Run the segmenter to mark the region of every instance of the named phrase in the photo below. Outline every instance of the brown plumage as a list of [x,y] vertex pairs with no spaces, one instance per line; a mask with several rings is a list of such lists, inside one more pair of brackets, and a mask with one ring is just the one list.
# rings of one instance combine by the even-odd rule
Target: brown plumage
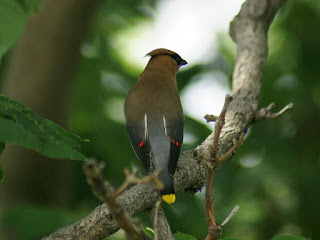
[[164,188],[161,192],[165,201],[172,204],[175,200],[175,195],[172,178],[175,172],[183,140],[183,114],[176,81],[176,77],[179,67],[187,63],[176,52],[161,48],[152,51],[146,55],[152,56],[145,69],[140,76],[136,85],[131,88],[127,96],[124,107],[127,127],[131,143],[136,153],[142,162],[145,168],[148,172],[152,172],[156,169],[162,169],[159,175],[160,180],[164,181]]

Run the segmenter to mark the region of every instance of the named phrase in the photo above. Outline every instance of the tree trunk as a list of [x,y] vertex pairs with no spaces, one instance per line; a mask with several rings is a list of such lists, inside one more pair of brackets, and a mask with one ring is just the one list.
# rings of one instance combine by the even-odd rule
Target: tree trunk
[[[36,15],[30,17],[19,40],[11,53],[4,81],[2,92],[6,95],[24,104],[40,115],[65,127],[68,114],[74,72],[79,55],[80,43],[94,7],[97,1],[59,0],[44,0],[40,12]],[[65,160],[55,160],[49,159],[31,150],[27,150],[16,146],[7,146],[1,157],[1,163],[5,167],[6,179],[0,186],[0,217],[9,205],[23,203],[64,205],[68,203],[72,174],[70,166],[75,163]],[[2,232],[0,227],[0,235],[4,236]]]

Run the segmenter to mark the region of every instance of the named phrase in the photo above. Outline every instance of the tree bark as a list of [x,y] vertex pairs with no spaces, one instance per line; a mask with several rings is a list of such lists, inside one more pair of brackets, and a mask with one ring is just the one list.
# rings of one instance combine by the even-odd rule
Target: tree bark
[[[229,33],[231,37],[237,45],[237,58],[233,74],[232,93],[233,100],[229,106],[226,114],[225,123],[220,136],[220,142],[218,156],[220,157],[228,151],[239,137],[241,133],[250,127],[253,123],[258,110],[260,92],[262,85],[262,76],[264,64],[267,58],[268,52],[268,40],[267,35],[270,25],[279,9],[286,0],[247,0],[242,6],[240,11],[230,24]],[[206,156],[212,144],[214,135],[213,133],[196,149]]]

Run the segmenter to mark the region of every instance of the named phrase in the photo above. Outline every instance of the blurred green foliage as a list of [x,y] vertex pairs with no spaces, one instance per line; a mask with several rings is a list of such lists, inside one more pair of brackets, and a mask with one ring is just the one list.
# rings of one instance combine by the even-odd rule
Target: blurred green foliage
[[174,233],[175,240],[197,240],[197,239],[190,235],[185,234],[181,233],[176,233],[175,235]]
[[0,143],[0,156],[5,148],[5,143],[1,142]]
[[274,237],[270,240],[307,240],[307,239],[302,237],[290,235],[279,235]]
[[[269,56],[264,70],[260,106],[264,107],[275,101],[279,109],[290,102],[295,104],[293,109],[277,119],[259,122],[250,128],[244,143],[233,159],[217,172],[214,181],[215,213],[218,223],[222,222],[236,204],[240,205],[240,210],[224,229],[222,238],[233,237],[251,240],[267,240],[278,234],[286,233],[307,237],[320,236],[320,207],[319,203],[320,199],[320,146],[319,138],[320,100],[319,62],[320,50],[320,6],[318,2],[310,1],[289,1],[280,11],[271,27],[269,35]],[[142,168],[130,145],[123,119],[122,106],[127,90],[134,84],[141,70],[127,66],[114,46],[114,36],[121,31],[125,31],[144,21],[150,21],[150,12],[155,10],[156,1],[140,1],[114,0],[100,2],[81,50],[82,54],[80,60],[73,91],[72,110],[69,124],[71,131],[91,141],[82,146],[86,156],[96,158],[106,163],[105,177],[116,187],[124,180],[123,168]],[[7,210],[3,221],[23,239],[35,239],[77,219],[94,208],[98,203],[85,181],[79,164],[75,174],[76,184],[71,191],[73,196],[66,208],[52,209],[41,206],[16,206]],[[164,206],[172,231],[186,233],[203,240],[207,233],[207,225],[204,211],[203,191],[192,196],[188,193],[177,193],[177,202],[171,206]],[[219,38],[220,53],[217,59],[225,68],[215,69],[227,75],[231,86],[231,73],[235,60],[235,46],[227,35],[221,34]],[[202,142],[211,131],[204,125],[186,115],[185,130],[195,136],[194,142],[184,145],[184,149],[189,149]],[[191,68],[180,71],[178,78],[186,80],[178,82],[180,90],[193,82],[189,80],[207,70],[208,66],[196,65]],[[14,7],[10,17],[16,25],[5,30],[0,22],[0,28],[13,34],[6,44],[7,48],[12,46],[12,40],[17,38],[17,32],[10,32],[13,27],[21,32],[25,15],[16,13],[20,7]],[[152,227],[145,214],[139,214],[145,227]],[[124,239],[122,235],[114,238]]]
[[84,213],[78,212],[74,213],[66,210],[52,207],[38,206],[20,205],[22,206],[15,206],[9,209],[4,216],[3,221],[7,223],[10,227],[16,230],[17,239],[22,239],[26,240],[30,239],[39,239],[46,234],[64,226],[71,222],[77,221],[80,217],[84,217]]
[[223,238],[221,239],[221,237],[219,240],[242,240],[238,238]]
[[4,181],[5,177],[5,173],[4,169],[2,165],[0,165],[0,183]]

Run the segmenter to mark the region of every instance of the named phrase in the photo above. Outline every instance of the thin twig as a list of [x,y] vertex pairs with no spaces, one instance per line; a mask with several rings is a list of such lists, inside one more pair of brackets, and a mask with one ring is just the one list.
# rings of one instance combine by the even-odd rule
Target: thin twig
[[210,157],[207,162],[208,167],[207,172],[207,183],[206,187],[204,203],[205,203],[206,214],[208,225],[208,234],[206,240],[214,239],[221,234],[221,230],[218,226],[215,219],[213,207],[213,200],[214,202],[212,191],[213,193],[213,183],[214,171],[214,167],[217,161],[218,144],[219,138],[220,138],[221,130],[225,122],[225,117],[228,107],[232,100],[232,95],[226,95],[224,105],[219,116],[218,120],[216,121],[215,128],[214,138],[212,147],[210,149]]
[[119,195],[131,185],[135,184],[139,184],[152,183],[154,184],[157,190],[162,190],[164,186],[162,181],[159,180],[158,175],[160,171],[161,170],[157,170],[155,171],[151,174],[147,175],[142,178],[137,177],[139,173],[139,171],[135,171],[134,173],[130,173],[128,169],[124,169],[124,173],[126,177],[126,179],[122,185],[114,192],[114,195],[115,197]]
[[114,195],[114,191],[112,186],[107,182],[105,182],[102,175],[103,171],[103,166],[98,164],[96,161],[92,159],[85,163],[83,167],[85,175],[86,175],[88,184],[90,185],[95,195],[101,200],[107,203],[111,213],[118,223],[120,227],[124,229],[126,233],[127,239],[138,240],[151,240],[144,232],[139,222],[134,220],[125,212],[117,201]]
[[216,157],[216,155],[219,149],[218,146],[218,140],[219,140],[222,128],[225,123],[225,116],[227,109],[229,105],[233,99],[231,95],[229,94],[228,93],[225,97],[225,102],[218,119],[216,122],[215,126],[215,130],[213,144],[210,150],[210,157],[213,159],[217,158]]
[[154,240],[158,240],[159,238],[159,234],[158,217],[159,209],[160,209],[162,201],[159,199],[156,203],[154,209],[154,215],[153,219],[154,218],[153,222],[154,234]]
[[224,162],[225,160],[229,158],[236,149],[242,144],[244,136],[245,136],[245,135],[244,131],[240,136],[238,140],[227,153],[222,156],[223,157],[218,158],[217,162],[220,163]]
[[220,226],[222,229],[231,219],[238,211],[240,207],[239,205],[236,205],[228,216],[223,222]]
[[207,123],[212,122],[213,122],[217,121],[219,117],[212,115],[207,114],[203,117],[207,120]]
[[125,179],[126,179],[122,184],[113,194],[115,197],[122,193],[123,191],[127,189],[130,185],[137,184],[137,183],[139,179],[137,176],[138,176],[139,172],[138,170],[132,173],[130,173],[128,169],[124,169]]
[[284,107],[284,108],[279,111],[275,113],[272,112],[272,110],[275,106],[275,103],[271,103],[268,107],[264,108],[261,108],[257,113],[255,117],[255,121],[258,121],[264,119],[272,119],[276,118],[284,113],[288,110],[292,108],[294,104],[292,103],[290,103]]
[[94,194],[100,201],[105,202],[111,197],[111,193],[115,190],[113,188],[110,184],[106,184],[103,179],[102,174],[104,168],[104,164],[100,163],[99,166],[97,162],[93,160],[89,160],[84,164],[83,168],[85,175],[86,175],[88,184],[90,185]]

